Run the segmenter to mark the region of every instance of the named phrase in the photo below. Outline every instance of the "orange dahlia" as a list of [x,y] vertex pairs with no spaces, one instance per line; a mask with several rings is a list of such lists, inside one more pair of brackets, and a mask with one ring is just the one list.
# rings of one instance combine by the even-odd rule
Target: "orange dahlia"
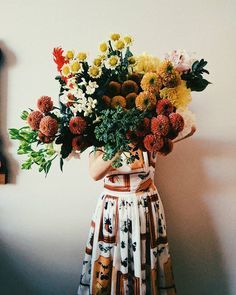
[[163,86],[165,87],[169,87],[170,88],[175,87],[180,84],[181,80],[181,78],[179,72],[175,70],[173,64],[168,60],[164,60],[160,65],[158,69],[158,73],[161,78]]
[[159,134],[163,136],[166,136],[169,131],[170,127],[169,120],[167,116],[163,115],[158,115],[157,117],[153,117],[151,120],[151,130],[153,134]]
[[138,93],[140,94],[136,97],[135,104],[137,108],[143,111],[149,109],[147,110],[151,110],[155,108],[157,100],[155,95],[153,93],[146,91],[142,91],[144,92]]
[[55,135],[58,129],[58,125],[57,120],[53,118],[50,116],[45,116],[45,118],[44,116],[40,122],[39,129],[44,135],[45,135],[50,137]]
[[39,128],[40,123],[41,119],[45,116],[39,111],[34,111],[32,112],[28,115],[27,120],[28,123],[31,128],[31,129],[36,130],[40,129]]
[[71,118],[69,122],[69,128],[72,134],[79,134],[79,135],[83,133],[85,130],[87,126],[87,124],[84,118],[80,117],[81,116],[78,116]]
[[47,96],[43,96],[39,98],[37,102],[37,106],[40,111],[44,113],[47,113],[51,111],[53,107],[53,102],[51,97]]
[[141,81],[141,88],[145,91],[149,91],[153,93],[156,93],[160,91],[162,84],[161,78],[156,73],[152,72],[147,72],[143,77]]
[[126,101],[124,97],[122,96],[121,96],[117,95],[119,96],[114,96],[111,101],[111,107],[114,108],[118,106],[119,105],[123,108],[127,107],[126,106]]
[[123,82],[121,89],[121,92],[123,96],[127,96],[130,93],[135,92],[133,93],[138,93],[139,88],[137,84],[137,83],[132,80],[125,80],[127,81]]

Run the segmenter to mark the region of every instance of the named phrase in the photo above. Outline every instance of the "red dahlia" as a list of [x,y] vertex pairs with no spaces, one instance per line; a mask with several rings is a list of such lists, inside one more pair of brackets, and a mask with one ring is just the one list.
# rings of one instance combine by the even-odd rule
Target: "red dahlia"
[[178,113],[171,113],[169,116],[170,122],[173,129],[178,132],[182,131],[184,127],[184,120],[182,116]]
[[173,149],[173,144],[172,140],[171,140],[167,138],[164,139],[164,144],[162,148],[158,151],[158,153],[164,156],[165,156],[170,153]]
[[173,112],[174,108],[173,104],[167,99],[161,99],[157,101],[156,111],[158,115],[160,114],[168,116],[169,114]]
[[85,130],[87,126],[87,124],[84,118],[80,117],[81,116],[78,116],[71,118],[69,122],[69,128],[72,134],[79,134],[79,135],[83,133]]
[[145,136],[144,141],[144,145],[146,149],[150,152],[155,152],[160,150],[163,146],[164,142],[163,137],[161,137],[158,133],[157,135],[149,134]]
[[53,118],[50,116],[46,116],[40,121],[40,125],[39,128],[41,132],[45,135],[50,137],[55,135],[58,129],[58,125],[57,120]]
[[43,96],[39,98],[37,102],[37,106],[40,111],[44,113],[47,113],[51,111],[53,107],[53,102],[51,97],[47,96]]
[[81,135],[77,135],[79,136],[75,136],[72,140],[72,148],[75,150],[80,150],[82,149],[84,145],[83,138]]
[[39,140],[45,143],[49,143],[54,142],[52,141],[56,138],[53,136],[48,136],[44,135],[40,130],[38,133],[38,136]]
[[169,131],[170,126],[168,117],[164,115],[158,115],[157,117],[153,117],[151,120],[151,130],[153,134],[155,134],[157,133],[163,136],[166,136]]
[[136,134],[138,137],[142,137],[149,133],[150,133],[150,124],[151,122],[149,118],[145,117],[138,128],[136,132]]
[[40,129],[39,128],[40,123],[41,119],[45,116],[39,111],[34,111],[32,112],[28,115],[27,120],[28,123],[31,128],[31,129],[36,130]]

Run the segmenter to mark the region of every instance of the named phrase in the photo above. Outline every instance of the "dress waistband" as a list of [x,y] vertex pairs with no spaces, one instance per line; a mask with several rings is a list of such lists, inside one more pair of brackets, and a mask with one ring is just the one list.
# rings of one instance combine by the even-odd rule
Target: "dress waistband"
[[135,193],[144,192],[157,189],[152,178],[150,177],[140,182],[136,183],[134,183],[131,179],[129,174],[123,176],[123,180],[122,183],[120,183],[116,181],[112,178],[111,181],[107,182],[104,178],[104,190],[108,192],[109,193],[115,192],[118,193]]

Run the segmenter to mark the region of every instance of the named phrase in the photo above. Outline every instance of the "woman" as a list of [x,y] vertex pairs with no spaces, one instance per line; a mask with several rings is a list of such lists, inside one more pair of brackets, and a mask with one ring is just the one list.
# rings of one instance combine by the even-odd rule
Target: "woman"
[[[96,181],[103,179],[104,187],[92,218],[90,230],[85,250],[85,254],[78,292],[79,295],[93,295],[104,294],[121,295],[125,294],[144,295],[177,295],[175,286],[170,253],[167,237],[165,214],[159,194],[153,180],[155,171],[155,158],[151,153],[138,150],[140,159],[131,164],[114,169],[111,164],[116,157],[126,157],[125,153],[117,153],[112,160],[106,161],[102,160],[103,150],[89,153],[89,169],[91,177]],[[190,136],[196,131],[196,127],[192,126],[191,132],[185,136],[172,142],[180,141]]]

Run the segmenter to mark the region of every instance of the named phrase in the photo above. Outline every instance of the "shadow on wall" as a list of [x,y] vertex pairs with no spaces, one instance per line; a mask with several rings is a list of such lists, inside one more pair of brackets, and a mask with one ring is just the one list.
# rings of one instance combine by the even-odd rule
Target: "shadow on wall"
[[7,125],[6,127],[7,118],[6,118],[8,111],[7,107],[8,98],[9,100],[8,93],[8,72],[10,68],[16,64],[16,58],[12,51],[6,47],[6,45],[0,40],[0,48],[2,53],[1,57],[0,68],[0,122],[0,157],[2,161],[8,176],[7,179],[8,183],[16,183],[16,176],[19,170],[18,162],[14,160],[8,151],[11,145],[8,134]]
[[12,295],[16,294],[23,295],[38,295],[38,293],[30,287],[29,283],[25,281],[17,270],[15,270],[15,266],[11,264],[11,258],[8,250],[4,245],[0,239],[0,276],[1,280],[0,287],[0,294],[5,295]]
[[[176,280],[177,292],[182,295],[207,295],[211,294],[218,295],[231,295],[228,283],[227,273],[222,255],[223,250],[218,239],[219,230],[213,222],[211,215],[207,207],[206,197],[218,195],[224,185],[204,174],[204,160],[209,159],[217,163],[222,156],[226,157],[230,157],[231,161],[236,158],[236,147],[227,143],[199,140],[192,139],[188,142],[183,142],[178,146],[179,143],[175,144],[175,153],[168,155],[169,159],[157,158],[155,179],[164,207],[168,209],[171,213],[166,213],[168,232],[168,223],[172,224],[169,230],[170,252],[173,253],[173,267]],[[235,186],[232,179],[232,188]],[[216,165],[220,170],[220,165]]]

